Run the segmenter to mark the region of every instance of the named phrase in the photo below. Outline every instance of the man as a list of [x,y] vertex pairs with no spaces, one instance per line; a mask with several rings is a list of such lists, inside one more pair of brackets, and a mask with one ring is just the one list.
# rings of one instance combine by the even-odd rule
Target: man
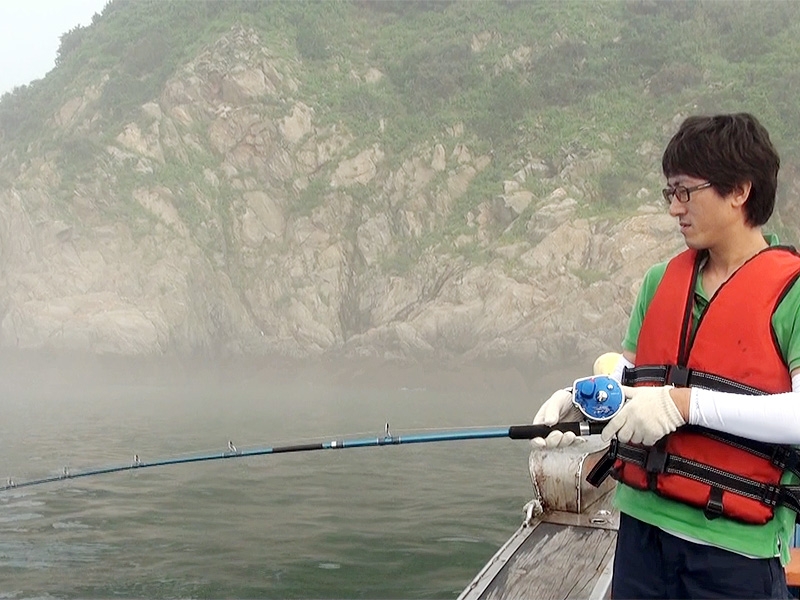
[[[796,480],[796,455],[788,445],[800,444],[800,284],[800,257],[790,248],[780,247],[776,237],[760,231],[773,212],[780,160],[764,127],[751,115],[743,113],[686,119],[666,147],[661,163],[667,187],[662,191],[671,215],[676,218],[688,249],[666,263],[655,265],[647,271],[634,306],[615,375],[625,386],[626,403],[601,434],[610,443],[607,463],[618,482],[614,500],[621,513],[612,587],[612,598],[789,598],[782,566],[787,562],[800,493],[780,484]],[[547,424],[578,419],[568,391],[559,390],[541,407],[533,422]],[[556,432],[536,444],[553,448],[573,443],[574,436]]]

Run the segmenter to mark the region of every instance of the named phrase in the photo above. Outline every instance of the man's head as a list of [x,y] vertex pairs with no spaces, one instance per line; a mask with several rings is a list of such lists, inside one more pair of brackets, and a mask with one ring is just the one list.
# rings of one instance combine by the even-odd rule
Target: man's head
[[662,170],[666,178],[683,175],[707,180],[720,195],[726,196],[739,186],[747,182],[751,184],[750,193],[744,207],[747,223],[752,226],[760,226],[767,222],[774,208],[780,159],[770,140],[768,132],[755,117],[747,113],[711,116],[693,116],[686,119],[667,145],[662,158]]

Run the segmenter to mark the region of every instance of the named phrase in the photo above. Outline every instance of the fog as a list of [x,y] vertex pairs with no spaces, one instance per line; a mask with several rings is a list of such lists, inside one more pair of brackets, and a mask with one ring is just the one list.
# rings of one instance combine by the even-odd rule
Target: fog
[[[527,472],[528,441],[482,440],[299,453],[159,467],[61,481],[0,492],[0,590],[22,590],[30,596],[201,597],[384,597],[399,589],[426,597],[452,597],[514,529],[532,492]],[[229,440],[240,450],[341,439],[383,437],[387,422],[393,435],[444,429],[500,427],[527,423],[554,383],[572,379],[550,373],[540,381],[512,370],[393,368],[356,370],[353,365],[285,364],[264,368],[263,361],[203,361],[5,354],[0,372],[3,418],[0,422],[0,478],[12,483],[133,464],[135,454],[143,462],[226,452]]]
[[[296,443],[411,432],[527,424],[550,393],[590,373],[594,356],[618,349],[643,272],[685,246],[660,197],[662,145],[688,114],[752,110],[768,127],[783,159],[777,213],[770,225],[787,244],[800,240],[798,60],[800,4],[788,2],[480,2],[361,0],[350,2],[112,1],[93,22],[65,24],[48,75],[2,96],[0,113],[0,480],[20,482],[141,461]],[[0,492],[0,597],[410,597],[453,598],[517,527],[531,493],[528,441],[480,440],[224,460],[71,479]],[[28,56],[16,35],[17,44],[4,58],[20,65]],[[46,15],[18,34],[36,41]]]
[[392,434],[441,429],[501,427],[528,423],[542,402],[557,387],[564,387],[587,372],[587,365],[567,365],[562,370],[544,372],[533,367],[523,373],[515,368],[471,365],[450,368],[358,362],[277,362],[265,367],[264,361],[237,358],[226,361],[132,358],[85,355],[26,353],[4,353],[0,373],[0,387],[5,417],[0,423],[0,436],[6,471],[0,474],[18,482],[52,475],[67,467],[74,472],[127,463],[136,454],[145,462],[200,452],[224,452],[229,440],[241,449],[304,441],[382,435],[388,422]]

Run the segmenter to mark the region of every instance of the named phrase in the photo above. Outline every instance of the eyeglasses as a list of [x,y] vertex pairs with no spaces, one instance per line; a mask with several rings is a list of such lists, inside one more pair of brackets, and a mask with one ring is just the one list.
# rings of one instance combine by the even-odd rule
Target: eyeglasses
[[707,182],[691,187],[680,186],[670,187],[662,189],[662,194],[667,203],[671,204],[673,195],[680,203],[685,203],[689,202],[691,192],[701,190],[712,186],[712,182]]

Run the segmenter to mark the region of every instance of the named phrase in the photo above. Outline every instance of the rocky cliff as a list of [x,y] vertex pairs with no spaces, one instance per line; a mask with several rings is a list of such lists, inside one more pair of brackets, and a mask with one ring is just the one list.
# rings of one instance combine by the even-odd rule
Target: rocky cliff
[[[490,192],[464,209],[463,198],[480,174],[493,167],[494,155],[472,147],[473,133],[457,119],[404,156],[388,158],[380,137],[392,114],[373,120],[374,134],[367,140],[328,118],[318,97],[311,98],[299,78],[300,59],[275,50],[254,30],[238,25],[177,70],[157,96],[142,105],[134,119],[105,135],[103,144],[90,152],[80,173],[66,170],[64,156],[83,147],[69,142],[96,132],[100,120],[95,103],[108,79],[93,82],[67,99],[47,122],[58,146],[20,161],[0,193],[0,344],[3,348],[74,350],[125,355],[201,354],[206,355],[262,354],[289,357],[341,356],[413,361],[477,360],[549,363],[589,356],[618,347],[640,279],[648,265],[671,256],[683,246],[677,228],[657,200],[658,172],[638,194],[639,208],[610,218],[587,210],[589,179],[615,157],[592,149],[553,165],[520,147],[517,160]],[[386,75],[366,61],[348,75],[359,86],[378,86]],[[452,221],[463,210],[458,234],[427,243]],[[510,64],[527,59],[525,47],[503,57]],[[654,144],[640,149],[657,166],[660,150]],[[491,40],[476,37],[473,52]]]

